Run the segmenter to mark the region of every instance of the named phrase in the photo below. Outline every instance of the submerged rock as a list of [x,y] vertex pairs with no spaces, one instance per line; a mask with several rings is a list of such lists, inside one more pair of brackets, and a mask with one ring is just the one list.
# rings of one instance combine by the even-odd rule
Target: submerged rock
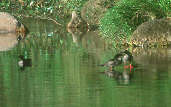
[[147,46],[147,47],[159,45],[164,46],[162,45],[167,45],[171,43],[171,18],[168,18],[164,19],[157,19],[146,22],[140,25],[133,33],[131,39],[131,44],[136,46],[140,46],[142,47]]
[[22,24],[13,16],[6,12],[0,12],[0,34],[9,33],[15,33],[20,36],[19,40],[20,39],[25,37],[26,30],[23,24]]

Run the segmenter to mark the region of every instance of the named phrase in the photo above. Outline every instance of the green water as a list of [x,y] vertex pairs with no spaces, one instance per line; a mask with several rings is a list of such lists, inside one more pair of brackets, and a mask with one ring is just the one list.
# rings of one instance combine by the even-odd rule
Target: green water
[[[58,26],[49,21],[43,20],[42,21],[29,19],[23,21],[30,31],[27,38],[19,43],[12,49],[8,51],[0,51],[0,107],[171,107],[171,67],[171,49],[159,49],[139,50],[135,52],[132,50],[135,62],[138,66],[135,71],[131,79],[127,83],[107,76],[102,73],[105,69],[96,65],[104,62],[115,55],[117,51],[112,51],[109,45],[99,38],[99,35],[97,31],[92,31],[78,35],[73,35],[65,30],[64,27]],[[18,65],[19,55],[23,55],[26,59],[31,59],[32,66],[27,66],[22,70]]]

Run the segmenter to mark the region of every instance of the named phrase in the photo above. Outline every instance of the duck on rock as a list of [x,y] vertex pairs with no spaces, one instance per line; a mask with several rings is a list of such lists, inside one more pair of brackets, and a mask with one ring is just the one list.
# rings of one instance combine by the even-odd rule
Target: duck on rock
[[73,30],[78,29],[82,31],[83,30],[88,30],[88,23],[86,22],[80,17],[78,15],[76,12],[77,11],[72,11],[72,17],[70,21],[67,26],[68,29],[72,29]]
[[127,50],[126,50],[122,52],[121,52],[117,54],[116,54],[114,58],[109,60],[105,63],[100,65],[101,66],[105,66],[110,68],[111,71],[113,67],[123,64],[125,65],[126,64],[132,62],[133,58],[132,54]]

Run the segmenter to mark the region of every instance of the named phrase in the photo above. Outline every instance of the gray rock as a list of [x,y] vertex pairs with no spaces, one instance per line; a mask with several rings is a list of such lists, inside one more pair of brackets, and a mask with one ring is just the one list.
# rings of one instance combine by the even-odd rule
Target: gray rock
[[167,18],[163,19],[156,19],[146,22],[142,24],[138,27],[137,28],[133,33],[131,37],[131,41],[133,45],[139,46],[150,45],[155,45],[157,44],[162,45],[166,45],[171,43],[171,18]]

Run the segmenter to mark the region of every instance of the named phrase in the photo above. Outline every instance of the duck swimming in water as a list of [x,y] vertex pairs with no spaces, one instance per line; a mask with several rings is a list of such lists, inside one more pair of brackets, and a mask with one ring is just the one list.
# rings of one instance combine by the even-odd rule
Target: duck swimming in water
[[112,59],[111,59],[105,63],[100,65],[101,66],[111,67],[110,68],[111,71],[113,66],[114,67],[122,64],[127,64],[127,63],[132,61],[133,59],[133,57],[131,53],[127,50],[124,51],[119,53],[115,55],[116,56]]
[[27,58],[23,58],[25,57],[22,55],[20,55],[19,58],[21,60],[18,61],[18,65],[22,71],[23,70],[25,69],[25,67],[29,67],[32,66],[31,59]]

